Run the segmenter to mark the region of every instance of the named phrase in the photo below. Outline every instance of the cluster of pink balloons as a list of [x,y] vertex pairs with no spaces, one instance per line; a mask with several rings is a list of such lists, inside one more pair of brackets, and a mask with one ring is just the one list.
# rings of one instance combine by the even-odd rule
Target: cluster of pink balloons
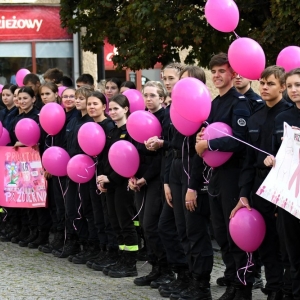
[[[228,54],[229,61],[235,72],[248,79],[256,80],[260,78],[261,72],[265,69],[266,60],[264,52],[261,46],[253,39],[243,37],[235,40],[229,47]],[[205,15],[208,22],[212,27],[222,32],[231,32],[235,30],[239,22],[239,11],[236,3],[232,0],[208,0],[205,6]]]
[[265,222],[261,214],[256,210],[252,208],[250,212],[247,208],[242,208],[237,211],[234,217],[230,220],[229,227],[229,231],[232,238],[236,245],[241,249],[247,252],[253,252],[259,248],[264,239],[266,231],[266,227]]
[[201,125],[207,118],[210,112],[211,108],[211,97],[208,89],[204,83],[197,79],[192,77],[188,77],[180,80],[175,84],[172,93],[172,104],[170,110],[170,114],[171,120],[176,129],[182,134],[188,136],[192,135],[199,129]]

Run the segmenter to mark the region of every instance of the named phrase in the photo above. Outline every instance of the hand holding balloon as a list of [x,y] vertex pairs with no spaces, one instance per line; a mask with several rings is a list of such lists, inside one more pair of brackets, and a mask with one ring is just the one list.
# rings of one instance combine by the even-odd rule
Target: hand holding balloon
[[275,167],[275,157],[271,155],[269,156],[267,156],[264,161],[264,164],[268,167]]
[[208,149],[208,141],[206,140],[198,140],[200,141],[196,143],[195,148],[196,151],[199,156],[202,157],[204,152]]
[[249,210],[251,210],[251,207],[250,207],[248,199],[245,197],[241,197],[239,201],[236,206],[232,211],[229,218],[233,218],[237,211],[242,208],[245,207]]

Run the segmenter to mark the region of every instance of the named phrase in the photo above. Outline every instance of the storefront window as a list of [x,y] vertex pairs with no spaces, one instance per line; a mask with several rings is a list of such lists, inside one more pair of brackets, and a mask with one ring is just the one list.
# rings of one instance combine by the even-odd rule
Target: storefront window
[[73,47],[72,42],[36,42],[36,64],[37,74],[43,75],[49,68],[57,68],[61,69],[66,76],[73,78]]
[[1,43],[0,46],[0,84],[12,83],[14,84],[16,83],[15,79],[15,75],[18,70],[22,68],[25,68],[32,72],[32,50],[31,43]]

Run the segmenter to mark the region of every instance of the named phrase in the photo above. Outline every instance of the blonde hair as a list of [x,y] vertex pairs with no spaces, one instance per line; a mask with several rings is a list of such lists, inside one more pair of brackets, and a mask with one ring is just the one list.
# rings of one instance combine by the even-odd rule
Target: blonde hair
[[84,85],[82,86],[75,91],[75,97],[78,97],[80,95],[84,97],[86,99],[91,96],[92,92],[93,94],[94,88],[92,86],[86,85]]
[[168,95],[168,93],[167,91],[161,82],[157,81],[148,81],[148,83],[147,81],[143,87],[142,92],[143,94],[145,87],[155,87],[157,90],[157,94],[158,92],[159,97],[161,97],[165,100]]

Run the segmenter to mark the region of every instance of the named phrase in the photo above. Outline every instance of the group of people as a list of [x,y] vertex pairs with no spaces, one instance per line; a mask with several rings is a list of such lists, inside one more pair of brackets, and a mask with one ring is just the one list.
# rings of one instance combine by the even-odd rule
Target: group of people
[[[286,73],[280,66],[269,66],[262,72],[259,85],[260,97],[252,90],[250,81],[234,72],[225,53],[220,53],[211,57],[210,66],[212,81],[219,94],[213,101],[209,117],[196,133],[188,137],[183,135],[171,124],[170,111],[173,87],[181,78],[192,77],[207,83],[204,69],[196,66],[184,66],[179,63],[172,63],[164,67],[162,74],[162,82],[147,81],[142,90],[147,110],[158,119],[162,127],[161,136],[154,136],[143,144],[132,140],[126,128],[126,122],[130,112],[130,103],[122,91],[135,87],[132,82],[122,82],[116,78],[107,79],[103,92],[95,90],[92,76],[84,74],[76,80],[77,88],[69,87],[58,97],[58,87],[62,81],[62,73],[57,69],[51,69],[44,74],[45,82],[41,85],[36,74],[28,74],[24,79],[24,88],[9,84],[3,87],[2,100],[5,107],[0,113],[0,120],[10,134],[11,145],[17,149],[22,146],[15,134],[16,123],[23,118],[30,118],[39,124],[39,109],[51,102],[63,103],[66,115],[65,127],[51,139],[41,128],[41,136],[38,149],[41,155],[50,145],[64,148],[71,157],[84,153],[78,143],[77,135],[81,126],[87,122],[96,122],[102,127],[106,135],[106,143],[103,151],[94,159],[97,171],[93,179],[86,183],[79,184],[66,177],[54,176],[45,171],[47,182],[48,207],[31,209],[3,208],[0,241],[16,243],[22,247],[36,248],[45,253],[51,253],[58,258],[66,258],[75,264],[81,264],[115,278],[136,277],[133,281],[137,286],[149,286],[157,289],[161,296],[172,299],[211,300],[210,282],[213,263],[212,233],[220,247],[225,268],[224,276],[217,279],[217,284],[226,286],[226,291],[218,300],[252,300],[252,288],[261,287],[268,300],[291,299],[300,300],[300,244],[296,236],[300,229],[299,219],[257,195],[256,191],[275,163],[275,156],[280,146],[283,132],[283,120],[292,126],[300,127],[300,68]],[[241,275],[248,262],[247,254],[236,246],[229,233],[230,218],[242,207],[255,208],[262,214],[266,224],[266,236],[254,258],[254,267]],[[139,153],[140,163],[137,173],[131,178],[125,178],[115,172],[109,163],[108,154],[110,147],[119,140],[125,140],[134,144]],[[203,127],[214,122],[224,122],[232,128],[232,134],[236,139],[227,136],[210,140],[204,139]],[[205,151],[221,151],[234,153],[230,159],[219,167],[212,169],[204,163],[202,156]],[[135,262],[139,259],[146,259],[152,265],[151,273],[139,278]],[[260,265],[265,269],[266,285],[262,286]],[[273,156],[267,155],[246,145],[244,141]],[[54,233],[54,240],[49,241],[49,231]],[[146,248],[146,258],[142,254]]]

